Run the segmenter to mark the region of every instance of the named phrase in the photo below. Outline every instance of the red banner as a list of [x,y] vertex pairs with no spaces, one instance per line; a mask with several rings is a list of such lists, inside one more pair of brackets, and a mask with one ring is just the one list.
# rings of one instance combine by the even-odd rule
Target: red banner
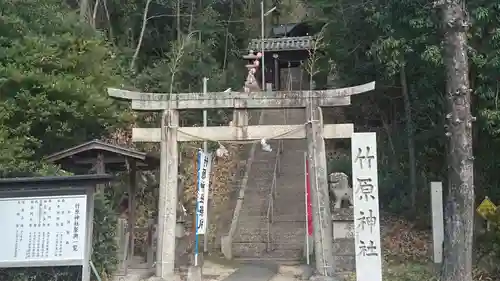
[[311,192],[310,180],[309,169],[309,163],[307,158],[306,157],[305,165],[306,165],[305,169],[306,183],[306,201],[307,223],[307,232],[309,236],[312,236],[313,232],[313,222],[312,213]]

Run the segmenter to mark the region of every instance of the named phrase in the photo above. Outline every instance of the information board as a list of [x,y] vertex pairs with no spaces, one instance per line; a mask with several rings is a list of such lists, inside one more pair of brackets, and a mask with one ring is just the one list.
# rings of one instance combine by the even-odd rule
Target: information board
[[10,267],[25,265],[29,262],[30,266],[75,265],[83,264],[85,250],[86,228],[86,215],[87,195],[71,195],[66,196],[21,197],[11,198],[0,198],[0,224],[1,228],[0,235],[0,266],[6,264]]

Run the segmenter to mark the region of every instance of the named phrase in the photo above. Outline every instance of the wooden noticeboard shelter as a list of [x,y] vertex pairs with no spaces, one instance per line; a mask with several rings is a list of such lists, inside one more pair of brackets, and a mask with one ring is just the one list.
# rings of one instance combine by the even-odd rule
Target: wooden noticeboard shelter
[[87,173],[95,173],[100,174],[106,171],[115,172],[131,171],[131,167],[127,167],[134,162],[136,170],[153,170],[159,166],[159,157],[154,154],[142,152],[132,149],[110,144],[97,140],[93,140],[47,156],[44,160],[61,165],[62,169],[78,174]]
[[60,165],[64,170],[72,172],[76,174],[103,174],[107,172],[113,174],[119,172],[126,172],[129,174],[128,197],[128,207],[129,211],[128,220],[128,244],[126,248],[126,254],[124,254],[123,267],[124,274],[126,274],[129,259],[134,256],[134,237],[136,217],[136,205],[135,194],[137,183],[137,171],[146,170],[155,170],[159,165],[159,158],[155,154],[142,152],[132,149],[110,144],[98,140],[94,140],[53,154],[45,157],[46,161]]

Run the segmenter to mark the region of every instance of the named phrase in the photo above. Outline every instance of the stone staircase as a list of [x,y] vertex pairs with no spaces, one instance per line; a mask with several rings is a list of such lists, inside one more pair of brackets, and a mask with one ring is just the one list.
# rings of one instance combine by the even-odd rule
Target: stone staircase
[[[280,164],[280,172],[277,177],[275,198],[273,202],[274,209],[273,216],[273,222],[268,229],[267,211],[270,199],[270,193],[273,180],[273,174],[278,146],[278,141],[268,141],[274,152],[264,152],[258,147],[255,152],[254,161],[248,176],[248,180],[236,232],[233,238],[232,249],[233,257],[240,260],[252,260],[294,263],[302,260],[305,241],[306,228],[305,209],[305,188],[304,155],[307,146],[305,140],[284,140]],[[275,110],[265,110],[264,115],[263,125],[305,124],[305,109],[277,109]],[[299,68],[289,68],[280,76],[284,79],[281,84],[283,88],[292,89],[307,89],[308,83],[303,71]],[[271,240],[270,247],[267,246],[269,237]]]
[[[277,179],[276,194],[274,201],[274,221],[268,229],[267,210],[270,198],[269,194],[271,189],[278,141],[268,141],[274,152],[263,152],[259,144],[254,155],[254,160],[248,175],[248,180],[238,221],[237,228],[232,240],[232,254],[235,259],[245,261],[276,262],[284,264],[297,263],[304,259],[306,227],[304,153],[307,149],[306,140],[284,140],[279,175]],[[352,209],[340,209],[332,211],[335,264],[339,280],[344,280],[355,268],[355,253],[353,233],[353,216]],[[286,110],[265,110],[262,125],[275,125],[284,124],[286,114],[286,124],[304,124],[306,120],[305,109],[290,109]],[[281,75],[287,78],[292,78],[291,83],[283,80],[281,85],[294,89],[307,89],[308,81],[301,80],[302,72],[298,69],[287,69],[287,75]],[[272,239],[268,250],[268,235]]]
[[[233,239],[232,249],[234,258],[242,260],[268,260],[288,262],[301,260],[305,238],[304,160],[305,140],[284,140],[283,145],[283,152],[281,156],[281,173],[277,176],[276,195],[274,202],[274,222],[268,230],[267,212],[269,203],[278,141],[268,141],[274,151],[266,152],[257,147],[253,164],[251,168],[241,211],[237,230]],[[284,110],[265,110],[263,124],[284,124]],[[288,124],[304,124],[304,110],[288,110]],[[268,250],[268,234],[271,240],[270,247]]]

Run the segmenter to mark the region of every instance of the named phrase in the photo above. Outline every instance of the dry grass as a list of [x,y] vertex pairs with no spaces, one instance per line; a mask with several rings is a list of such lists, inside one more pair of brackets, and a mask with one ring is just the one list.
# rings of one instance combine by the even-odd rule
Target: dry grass
[[[431,254],[432,239],[431,232],[417,229],[414,223],[402,218],[388,215],[386,214],[382,219],[382,242],[384,255],[383,270],[383,280],[388,281],[419,281],[423,280],[438,281],[439,274],[433,264],[430,258]],[[473,281],[488,281],[497,280],[483,268],[477,267],[473,269]],[[350,280],[355,280],[355,273],[347,279]]]

